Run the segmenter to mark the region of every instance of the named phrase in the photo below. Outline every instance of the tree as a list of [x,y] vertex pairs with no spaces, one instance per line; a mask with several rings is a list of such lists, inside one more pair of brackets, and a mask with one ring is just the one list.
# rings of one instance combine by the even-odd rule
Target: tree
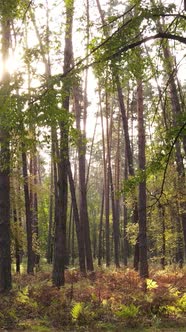
[[139,169],[141,173],[141,180],[139,184],[138,206],[139,226],[139,253],[140,275],[141,277],[146,278],[148,277],[148,273],[147,250],[147,239],[146,218],[147,220],[146,213],[146,179],[145,170],[146,166],[145,147],[145,135],[144,116],[143,95],[143,91],[142,84],[141,80],[138,80],[137,94],[137,98],[138,130],[138,151],[139,165]]
[[[70,91],[70,83],[69,78],[65,78],[64,81],[63,91],[62,110],[64,113],[63,120],[60,121],[60,145],[59,150],[58,173],[58,201],[55,203],[58,210],[58,217],[56,225],[55,223],[54,246],[54,251],[53,272],[52,274],[53,284],[58,287],[63,286],[65,282],[65,266],[67,262],[66,255],[66,233],[67,211],[67,195],[68,185],[67,181],[68,169],[68,152],[69,120],[69,113]],[[74,4],[73,0],[65,2],[66,16],[65,46],[64,51],[64,64],[63,68],[64,72],[68,71],[71,67],[72,63],[72,30],[73,16]]]
[[11,274],[11,265],[10,242],[10,151],[9,147],[10,137],[10,133],[8,127],[8,119],[7,115],[10,98],[10,79],[9,74],[6,67],[6,63],[8,59],[9,55],[10,39],[10,18],[7,11],[7,5],[3,4],[1,8],[1,36],[1,47],[3,67],[3,73],[2,84],[0,92],[1,105],[0,114],[0,292],[4,292],[11,289],[12,285]]

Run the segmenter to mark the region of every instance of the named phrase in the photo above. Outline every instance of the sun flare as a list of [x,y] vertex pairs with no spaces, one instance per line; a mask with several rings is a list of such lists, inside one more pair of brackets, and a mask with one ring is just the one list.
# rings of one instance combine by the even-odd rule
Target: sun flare
[[19,58],[14,55],[10,55],[5,64],[2,61],[2,56],[0,56],[0,80],[1,80],[3,76],[3,72],[6,71],[8,71],[9,74],[12,75],[15,73],[19,66]]

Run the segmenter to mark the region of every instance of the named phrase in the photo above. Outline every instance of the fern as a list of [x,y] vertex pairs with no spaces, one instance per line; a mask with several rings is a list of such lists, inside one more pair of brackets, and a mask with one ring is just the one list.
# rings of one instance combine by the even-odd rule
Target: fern
[[133,318],[137,316],[139,312],[139,307],[136,307],[136,306],[132,304],[128,306],[127,305],[123,305],[121,306],[119,311],[115,312],[116,316],[121,317],[119,318],[124,318],[128,319],[129,318]]
[[184,294],[183,295],[177,302],[177,306],[182,310],[180,311],[186,312],[186,293]]
[[157,282],[151,279],[146,279],[147,289],[150,290],[158,288],[158,286]]
[[73,320],[78,320],[79,317],[83,310],[83,304],[80,302],[77,303],[76,302],[71,310],[71,313]]

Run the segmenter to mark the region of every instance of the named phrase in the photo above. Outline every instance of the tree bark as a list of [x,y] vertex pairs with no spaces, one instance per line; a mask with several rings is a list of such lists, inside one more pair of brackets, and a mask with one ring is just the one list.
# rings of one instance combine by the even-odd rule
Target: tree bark
[[22,166],[23,170],[24,186],[25,206],[26,218],[26,222],[27,242],[27,273],[34,273],[34,255],[33,250],[32,223],[32,219],[30,202],[29,189],[28,183],[28,179],[27,160],[26,153],[24,150],[25,148],[23,143],[22,146]]
[[[129,245],[127,237],[127,228],[128,220],[127,211],[127,207],[125,201],[125,195],[124,197],[124,201],[123,216],[124,220],[123,221],[123,235],[124,239],[123,244],[123,260],[124,266],[127,266],[128,264],[128,259]],[[126,150],[124,150],[125,157],[124,162],[124,180],[127,181],[128,179],[128,172],[127,165],[128,167],[127,159]]]
[[[59,198],[57,203],[58,213],[58,217],[57,221],[55,225],[54,246],[54,251],[53,272],[52,274],[53,284],[58,287],[65,285],[65,268],[67,259],[66,252],[66,233],[67,211],[68,185],[67,177],[68,171],[68,146],[69,124],[69,114],[70,92],[70,85],[69,78],[65,78],[63,86],[64,98],[62,102],[62,109],[64,113],[64,119],[60,121],[60,146],[58,168],[58,187]],[[63,71],[66,72],[71,68],[72,64],[73,57],[72,50],[72,28],[73,22],[74,0],[66,3],[66,24],[65,39],[64,58],[64,62]]]
[[49,222],[48,229],[47,246],[47,263],[51,265],[53,256],[52,258],[53,248],[52,250],[53,244],[52,238],[53,222],[54,202],[54,172],[53,161],[51,158],[51,166],[50,183],[50,188],[49,205]]
[[[40,259],[39,250],[39,236],[38,215],[38,207],[37,186],[38,182],[37,161],[37,152],[35,144],[36,144],[34,141],[34,148],[32,153],[31,151],[30,160],[30,190],[29,194],[30,200],[30,204],[32,223],[33,241],[34,246],[33,250],[34,252],[34,256],[35,264],[38,268]],[[35,129],[31,128],[31,132],[33,132],[35,137]]]
[[71,169],[70,162],[68,162],[68,175],[70,187],[72,201],[73,213],[74,220],[75,222],[77,239],[78,243],[79,259],[80,272],[84,273],[86,272],[85,259],[85,251],[83,233],[83,228],[82,230],[83,225],[80,221],[78,207],[76,199],[75,186],[73,178]]
[[148,272],[147,249],[147,240],[146,217],[146,180],[145,169],[146,165],[145,148],[145,133],[144,116],[143,95],[143,91],[142,82],[138,80],[137,95],[137,102],[138,124],[138,151],[139,169],[141,173],[141,180],[139,184],[138,206],[139,228],[139,260],[140,270],[139,270],[141,278],[148,278]]
[[161,252],[161,256],[160,261],[162,269],[165,269],[165,265],[166,263],[165,259],[166,255],[166,247],[165,230],[165,213],[164,206],[162,206],[159,202],[158,206],[159,214],[159,219],[161,227],[162,239]]
[[102,235],[103,231],[103,220],[104,204],[104,191],[103,189],[101,204],[100,218],[99,227],[99,231],[98,248],[98,266],[101,266],[101,260],[103,257],[103,233]]
[[[79,179],[80,201],[80,218],[82,225],[83,223],[83,228],[85,248],[85,254],[86,260],[87,270],[92,271],[94,270],[93,263],[91,244],[90,233],[89,219],[88,212],[87,199],[86,176],[86,158],[85,160],[86,152],[86,141],[85,128],[81,131],[81,126],[80,122],[81,122],[82,109],[80,104],[80,100],[82,99],[80,88],[79,89],[76,85],[73,90],[74,94],[74,104],[76,119],[76,126],[78,130],[79,134],[78,145],[78,152],[79,174]],[[85,124],[85,118],[84,120],[84,126]]]
[[[103,141],[103,158],[104,178],[104,195],[105,199],[104,203],[105,207],[105,242],[106,246],[105,250],[106,262],[106,266],[109,267],[110,263],[110,229],[109,212],[110,208],[109,199],[109,174],[107,165],[106,150],[105,135],[104,131],[103,116],[103,112],[101,104],[101,93],[99,89],[100,114],[101,118],[102,143]],[[108,127],[108,122],[107,125]]]
[[[2,114],[1,110],[0,127],[0,292],[4,292],[10,290],[12,286],[11,271],[11,264],[10,241],[10,158],[9,137],[9,133],[6,127],[5,120],[6,114]],[[7,17],[2,17],[1,22],[1,33],[2,37],[1,42],[1,48],[3,68],[3,74],[1,83],[0,96],[0,107],[4,107],[4,104],[6,104],[6,98],[8,98],[10,86],[9,87],[10,78],[6,68],[6,62],[8,58],[9,54],[10,40],[10,21]]]

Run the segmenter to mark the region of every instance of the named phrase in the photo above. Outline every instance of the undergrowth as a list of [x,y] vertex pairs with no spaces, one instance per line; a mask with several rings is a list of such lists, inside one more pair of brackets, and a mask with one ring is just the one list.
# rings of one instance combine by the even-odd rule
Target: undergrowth
[[84,277],[79,271],[73,269],[66,271],[66,285],[60,290],[52,286],[51,282],[50,273],[44,272],[40,272],[35,275],[14,275],[14,287],[9,295],[4,295],[0,297],[0,328],[30,328],[37,325],[37,331],[53,327],[66,329],[83,327],[104,328],[108,326],[145,327],[171,325],[182,326],[186,325],[186,274],[183,270],[165,271],[151,271],[150,277],[147,281],[147,288],[144,293],[143,283],[136,272],[130,269],[108,270],[99,270]]

